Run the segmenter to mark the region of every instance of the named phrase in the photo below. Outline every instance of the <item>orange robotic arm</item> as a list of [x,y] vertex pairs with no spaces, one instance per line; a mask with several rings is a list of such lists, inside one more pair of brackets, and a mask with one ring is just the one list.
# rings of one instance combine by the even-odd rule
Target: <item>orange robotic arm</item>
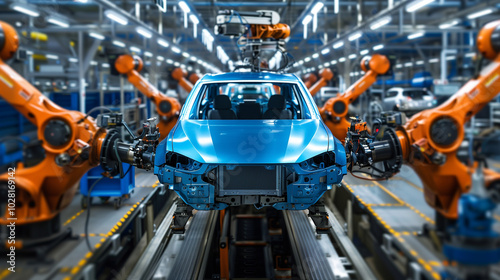
[[172,77],[179,82],[179,84],[182,88],[188,92],[190,92],[193,88],[193,83],[189,81],[186,79],[187,73],[186,71],[181,68],[177,68],[172,71]]
[[[6,224],[10,222],[9,218],[17,218],[16,223],[20,225],[31,224],[47,221],[57,216],[60,211],[69,204],[76,190],[76,184],[83,174],[99,163],[101,145],[107,133],[104,129],[98,129],[91,118],[86,118],[84,113],[66,110],[58,106],[48,99],[3,61],[10,58],[18,48],[18,36],[13,27],[4,22],[0,21],[0,50],[0,96],[22,114],[38,128],[38,139],[42,140],[42,145],[45,150],[45,157],[42,162],[32,167],[24,167],[20,164],[15,170],[15,210],[15,216],[10,216],[10,211],[4,211],[5,215],[0,218],[0,224]],[[0,175],[0,188],[10,189],[9,173]],[[3,207],[7,208],[6,200],[1,202]]]
[[306,88],[310,89],[313,84],[318,80],[317,76],[313,73],[309,73],[309,74],[304,75],[302,79]]
[[[456,219],[458,215],[458,201],[462,193],[468,192],[471,186],[471,175],[473,171],[457,159],[456,153],[464,138],[464,124],[500,92],[500,44],[498,40],[500,21],[495,21],[486,25],[480,32],[477,40],[478,50],[484,57],[493,61],[487,66],[473,79],[466,84],[446,102],[438,107],[421,112],[410,119],[404,126],[399,128],[397,133],[402,149],[404,159],[410,164],[423,181],[425,198],[428,204],[448,219]],[[500,175],[486,169],[485,172],[487,184],[500,181]]]
[[335,137],[341,141],[344,142],[350,122],[348,122],[345,118],[348,112],[348,106],[372,85],[376,80],[378,75],[386,74],[390,67],[390,63],[386,56],[375,54],[370,58],[364,58],[361,63],[361,68],[366,72],[364,76],[355,83],[349,87],[345,93],[339,94],[335,97],[329,99],[319,111],[325,123],[329,128]]
[[200,78],[198,74],[197,73],[193,73],[189,75],[189,81],[192,85],[196,84],[196,83]]
[[319,74],[321,78],[312,86],[308,89],[312,97],[313,96],[319,92],[321,88],[322,88],[327,85],[327,84],[333,77],[333,73],[329,68],[325,68],[320,71]]
[[135,86],[139,91],[150,99],[155,103],[157,112],[160,117],[160,120],[157,126],[160,132],[160,141],[164,139],[175,125],[177,121],[181,106],[177,99],[167,96],[163,94],[143,77],[139,73],[142,69],[143,64],[141,59],[139,57],[126,54],[127,55],[121,55],[115,62],[115,66],[117,71],[123,74],[126,74],[129,82]]

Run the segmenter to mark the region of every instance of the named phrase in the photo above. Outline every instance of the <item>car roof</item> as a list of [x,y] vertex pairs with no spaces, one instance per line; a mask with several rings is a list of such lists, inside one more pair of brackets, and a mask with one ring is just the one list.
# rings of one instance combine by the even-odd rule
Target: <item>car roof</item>
[[292,74],[279,74],[267,72],[229,72],[231,73],[213,74],[206,74],[200,79],[200,83],[215,82],[238,81],[247,80],[251,81],[260,80],[267,82],[295,82],[293,83],[300,81],[296,75]]

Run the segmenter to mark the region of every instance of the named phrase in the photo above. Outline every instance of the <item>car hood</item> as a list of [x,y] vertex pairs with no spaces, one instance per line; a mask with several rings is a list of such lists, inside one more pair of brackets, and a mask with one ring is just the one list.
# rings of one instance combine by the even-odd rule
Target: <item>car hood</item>
[[[202,163],[225,164],[273,164],[296,163],[301,162],[326,151],[331,150],[335,151],[335,147],[329,147],[329,136],[321,120],[312,119],[308,120],[183,120],[179,122],[170,140],[172,151],[183,155]],[[330,145],[335,145],[331,141]]]

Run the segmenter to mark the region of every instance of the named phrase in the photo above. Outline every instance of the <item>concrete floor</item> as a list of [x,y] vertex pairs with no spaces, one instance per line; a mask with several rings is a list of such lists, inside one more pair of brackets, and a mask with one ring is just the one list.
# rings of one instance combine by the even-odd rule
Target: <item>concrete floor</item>
[[[68,279],[75,274],[85,265],[86,261],[91,255],[87,247],[85,239],[85,221],[88,210],[83,210],[81,206],[81,201],[82,195],[78,193],[74,198],[71,204],[61,212],[62,231],[70,227],[75,238],[66,240],[60,244],[44,258],[45,264],[32,258],[17,256],[16,273],[10,273],[7,269],[6,262],[0,263],[0,279],[31,279],[35,280],[48,279]],[[142,199],[146,197],[153,189],[157,184],[157,178],[152,172],[138,171],[135,174],[136,186],[130,199],[124,200],[121,207],[115,210],[112,199],[106,203],[102,203],[100,199],[94,198],[90,211],[89,226],[88,231],[91,246],[95,249],[99,247],[112,234],[111,230],[120,226],[124,219],[135,209]]]

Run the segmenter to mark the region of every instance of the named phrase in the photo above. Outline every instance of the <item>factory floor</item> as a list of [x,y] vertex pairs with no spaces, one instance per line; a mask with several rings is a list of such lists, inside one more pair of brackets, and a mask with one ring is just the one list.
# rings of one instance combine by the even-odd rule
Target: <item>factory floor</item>
[[[85,239],[85,223],[88,210],[82,209],[81,204],[82,195],[78,193],[74,198],[71,204],[61,212],[62,231],[71,228],[74,239],[67,239],[56,247],[43,257],[43,262],[32,257],[28,257],[18,256],[16,266],[16,272],[12,273],[7,270],[6,263],[1,263],[0,268],[0,279],[31,279],[35,280],[48,279],[71,279],[71,276],[79,272],[86,262],[92,255],[89,251]],[[94,198],[90,210],[90,214],[88,227],[89,241],[92,248],[96,249],[118,229],[126,217],[136,209],[138,204],[158,185],[157,178],[152,172],[137,171],[135,175],[136,186],[129,199],[123,201],[122,205],[119,209],[115,209],[111,198],[108,203],[102,203],[100,199]]]
[[[435,247],[428,237],[421,235],[425,224],[432,226],[435,224],[435,212],[425,201],[423,193],[423,186],[421,180],[409,166],[403,165],[400,172],[391,179],[383,181],[368,181],[368,176],[358,175],[363,179],[359,179],[349,175],[344,177],[343,184],[349,190],[360,207],[367,210],[370,217],[377,221],[381,228],[385,228],[385,232],[390,233],[391,238],[387,239],[388,243],[395,246],[398,252],[408,255],[422,267],[426,276],[430,279],[440,279],[440,275],[445,269],[444,256]],[[500,234],[500,208],[496,208],[493,216],[496,221],[494,228]],[[489,161],[489,168],[500,172],[500,163],[495,161]]]

